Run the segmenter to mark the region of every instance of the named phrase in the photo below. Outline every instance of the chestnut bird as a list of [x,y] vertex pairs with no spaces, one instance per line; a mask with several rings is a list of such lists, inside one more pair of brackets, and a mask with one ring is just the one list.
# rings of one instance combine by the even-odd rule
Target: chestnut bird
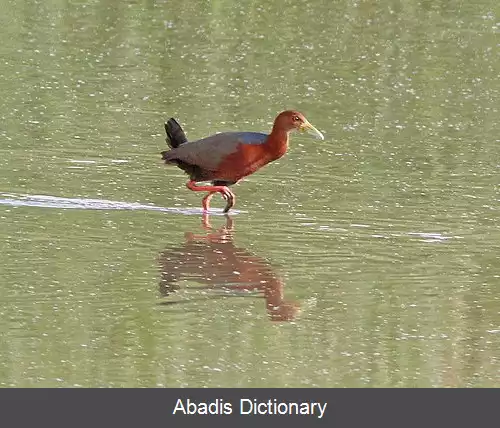
[[[269,163],[282,157],[288,149],[289,135],[291,131],[307,132],[319,139],[324,140],[323,134],[318,130],[298,111],[289,110],[281,112],[275,119],[273,127],[270,134],[254,132],[228,132],[216,134],[196,141],[189,141],[180,125],[173,117],[164,124],[167,136],[166,141],[171,149],[160,153],[166,164],[175,164],[189,175],[187,186],[192,191],[209,192],[202,200],[203,211],[208,211],[210,206],[210,200],[215,193],[220,193],[226,201],[225,214],[235,205],[235,194],[228,188],[245,177],[252,174]],[[198,185],[197,182],[211,182],[211,185]]]

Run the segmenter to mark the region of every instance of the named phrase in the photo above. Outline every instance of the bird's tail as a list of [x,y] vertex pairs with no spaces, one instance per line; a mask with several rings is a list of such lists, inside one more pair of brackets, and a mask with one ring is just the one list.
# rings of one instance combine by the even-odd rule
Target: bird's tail
[[169,147],[173,149],[178,147],[182,144],[186,143],[188,140],[182,128],[179,124],[174,118],[170,118],[165,124],[165,128],[167,136],[166,141]]

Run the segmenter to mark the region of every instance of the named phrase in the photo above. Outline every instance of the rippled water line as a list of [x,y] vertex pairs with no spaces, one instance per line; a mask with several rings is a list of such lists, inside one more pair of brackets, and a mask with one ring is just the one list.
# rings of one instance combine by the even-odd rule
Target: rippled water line
[[[186,208],[164,207],[136,203],[132,203],[99,199],[73,198],[66,198],[47,195],[26,195],[20,194],[0,193],[0,205],[7,205],[17,207],[34,207],[47,208],[70,209],[110,210],[137,210],[158,211],[176,214],[191,215],[199,215],[203,212],[201,208]],[[216,215],[224,215],[222,209],[211,209],[209,214]],[[231,215],[237,215],[242,211],[231,211]]]

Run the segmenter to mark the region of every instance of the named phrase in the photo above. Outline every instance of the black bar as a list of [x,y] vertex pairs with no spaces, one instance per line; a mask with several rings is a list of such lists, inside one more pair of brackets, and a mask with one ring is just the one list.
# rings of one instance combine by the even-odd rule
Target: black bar
[[[2,389],[0,393],[0,419],[4,427],[44,426],[57,427],[120,427],[184,427],[215,423],[219,427],[275,427],[283,423],[288,427],[313,427],[317,426],[346,427],[442,427],[478,427],[498,425],[498,408],[500,401],[500,389],[286,389]],[[192,415],[183,414],[178,399],[187,410],[199,412],[212,411],[220,414]],[[283,412],[287,409],[291,411],[291,415],[267,414],[278,409]],[[266,414],[254,415],[255,403],[261,404],[258,408]],[[243,412],[253,409],[250,414],[240,414],[240,402],[243,398]],[[308,414],[295,414],[299,410]],[[321,416],[319,404],[324,411]],[[178,410],[173,414],[177,404]]]

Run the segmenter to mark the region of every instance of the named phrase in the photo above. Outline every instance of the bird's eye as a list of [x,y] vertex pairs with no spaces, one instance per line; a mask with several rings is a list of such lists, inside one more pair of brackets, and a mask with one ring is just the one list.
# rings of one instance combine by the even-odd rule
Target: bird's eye
[[297,121],[295,122],[300,121],[300,118],[298,116],[294,116],[293,119],[293,121]]

